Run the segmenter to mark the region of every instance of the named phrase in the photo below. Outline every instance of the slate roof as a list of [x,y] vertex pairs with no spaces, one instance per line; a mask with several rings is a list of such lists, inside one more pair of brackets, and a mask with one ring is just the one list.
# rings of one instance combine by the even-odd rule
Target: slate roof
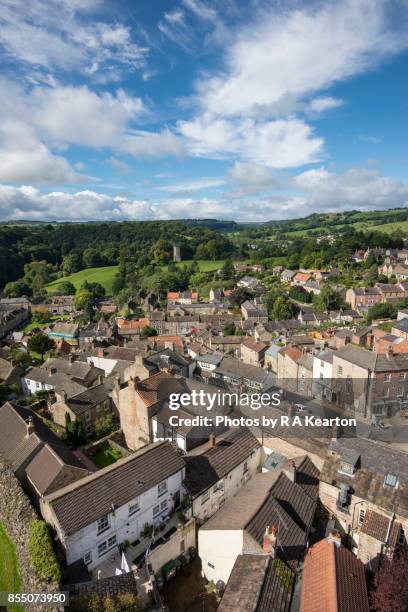
[[160,482],[183,469],[185,464],[181,456],[167,441],[152,443],[127,457],[120,459],[114,464],[102,469],[91,475],[50,495],[46,499],[53,510],[60,526],[66,535],[72,534],[76,532],[100,518],[112,512],[112,505],[119,507],[124,505],[155,486]]
[[236,467],[250,457],[253,452],[261,446],[256,437],[246,428],[241,428],[233,430],[208,450],[200,455],[190,456],[185,456],[186,466],[186,477],[185,484],[190,494],[193,498],[198,496],[224,477]]
[[326,539],[320,541],[309,549],[304,561],[302,577],[300,612],[327,612],[331,611],[342,612],[369,612],[369,607],[364,565],[353,553],[339,544]]
[[397,323],[393,324],[393,329],[396,329],[400,331],[407,332],[408,334],[408,317],[403,317],[405,318],[400,319]]
[[[27,465],[26,473],[29,478],[39,493],[43,495],[50,493],[82,478],[88,475],[89,471],[84,467],[80,467],[63,462],[50,445],[44,445],[31,462]],[[73,457],[76,464],[75,457]]]
[[289,580],[289,585],[283,583],[276,568],[279,561],[273,560],[267,555],[259,555],[245,554],[237,557],[217,612],[235,612],[239,610],[247,612],[287,612],[290,607],[292,588],[291,583],[295,579],[293,574],[287,567],[285,578]]
[[[369,501],[386,511],[404,515],[408,514],[408,455],[384,444],[363,438],[348,438],[344,437],[331,441],[328,454],[324,463],[320,476],[320,480],[338,488],[342,482],[349,484],[352,488],[356,497]],[[341,457],[345,451],[356,451],[360,456],[358,467],[354,475],[350,477],[343,473],[339,473]],[[389,474],[396,474],[399,482],[398,487],[392,487],[385,484],[385,478]]]
[[[11,466],[13,471],[17,471],[21,467],[25,468],[28,463],[42,448],[47,443],[54,453],[65,463],[80,468],[84,467],[81,463],[65,445],[43,422],[33,411],[28,408],[13,405],[8,402],[0,407],[0,454]],[[29,417],[33,420],[34,432],[27,436],[27,426]]]
[[394,355],[389,355],[368,351],[367,349],[355,347],[356,346],[346,345],[335,352],[335,357],[341,358],[362,368],[377,372],[381,372],[404,371],[408,370],[408,355],[404,354]]
[[307,493],[302,486],[293,482],[282,472],[272,471],[254,475],[244,487],[232,498],[223,505],[201,528],[205,530],[244,530],[261,549],[266,526],[276,525],[278,529],[278,555],[287,563],[295,567],[299,561],[304,550],[306,540],[313,521],[317,502],[317,495],[314,497]]
[[96,406],[109,399],[109,393],[106,387],[102,384],[86,389],[78,394],[70,397],[66,402],[75,415],[79,416],[89,410],[94,406]]

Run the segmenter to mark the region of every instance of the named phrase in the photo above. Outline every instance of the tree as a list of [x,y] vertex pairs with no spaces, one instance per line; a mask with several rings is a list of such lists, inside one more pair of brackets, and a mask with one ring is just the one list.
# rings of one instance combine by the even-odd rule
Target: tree
[[29,350],[35,352],[39,353],[43,362],[44,359],[44,354],[49,351],[55,348],[55,344],[52,338],[50,338],[44,334],[40,333],[34,335],[28,339],[27,345]]
[[65,280],[58,284],[57,288],[55,292],[55,295],[75,295],[76,291],[76,289],[74,285],[69,281]]
[[106,415],[102,416],[95,420],[94,427],[95,438],[101,438],[108,435],[113,432],[116,428],[114,420],[111,414]]
[[24,266],[24,280],[31,288],[34,296],[40,296],[43,294],[44,286],[55,278],[55,271],[52,265],[43,260],[44,261],[35,261],[28,263]]
[[171,260],[173,251],[173,247],[171,243],[167,240],[163,239],[158,239],[154,244],[151,250],[152,257],[157,264],[162,264],[167,263]]
[[156,336],[157,334],[157,330],[154,328],[150,326],[146,326],[141,330],[140,337],[142,339],[144,339],[148,337]]
[[294,313],[292,304],[289,300],[282,296],[278,296],[275,301],[272,308],[271,315],[273,320],[284,320],[291,319]]
[[312,301],[312,297],[310,293],[303,287],[297,286],[292,286],[289,291],[289,296],[293,299],[300,302],[305,303],[311,303]]
[[223,335],[226,336],[231,336],[235,335],[236,329],[235,324],[232,322],[228,323],[226,323],[223,329]]
[[46,307],[42,306],[38,306],[32,309],[32,319],[37,322],[44,323],[49,322],[52,316],[50,312]]
[[232,260],[231,259],[227,259],[224,263],[221,269],[221,278],[224,280],[228,280],[234,277],[235,272]]
[[247,289],[243,287],[239,287],[233,291],[230,297],[230,302],[235,306],[239,306],[239,307],[246,301],[251,299],[252,295],[252,293]]
[[392,319],[396,318],[397,314],[397,307],[392,304],[388,303],[378,303],[371,307],[368,311],[366,319],[368,324],[371,324],[373,320],[380,319]]
[[392,560],[385,555],[382,560],[380,568],[374,579],[374,591],[371,598],[372,609],[376,612],[405,612],[408,608],[408,582],[406,578],[408,573],[408,555],[406,550],[398,550]]
[[93,247],[89,247],[84,250],[82,258],[84,264],[86,268],[91,268],[96,267],[103,266],[104,263],[99,250]]
[[81,270],[83,266],[82,258],[81,258],[80,254],[76,252],[72,252],[65,256],[63,259],[62,269],[64,276],[68,276]]
[[93,298],[96,299],[101,298],[105,296],[106,292],[105,288],[99,283],[97,282],[92,282],[84,281],[84,282],[81,287],[81,290],[85,290],[90,292]]
[[90,310],[93,302],[93,297],[90,291],[84,289],[80,289],[76,294],[74,300],[74,305],[77,310]]
[[29,297],[32,296],[32,290],[30,286],[26,282],[22,280],[18,280],[14,282],[8,282],[5,286],[4,291],[4,295],[9,298],[13,298],[25,296]]
[[344,301],[340,293],[333,288],[329,285],[324,285],[321,290],[319,295],[314,295],[313,302],[316,312],[324,312],[332,310],[336,310],[344,306]]

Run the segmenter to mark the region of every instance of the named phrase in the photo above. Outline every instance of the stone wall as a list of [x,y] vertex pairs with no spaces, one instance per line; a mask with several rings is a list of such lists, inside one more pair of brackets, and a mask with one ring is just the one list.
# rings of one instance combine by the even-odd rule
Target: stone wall
[[[5,463],[0,460],[0,521],[3,525],[10,539],[16,548],[20,574],[22,582],[21,591],[25,593],[54,593],[60,590],[59,585],[42,579],[37,576],[32,566],[28,549],[29,531],[31,522],[39,518],[12,471]],[[64,608],[44,606],[36,604],[35,609],[39,611],[62,610]]]

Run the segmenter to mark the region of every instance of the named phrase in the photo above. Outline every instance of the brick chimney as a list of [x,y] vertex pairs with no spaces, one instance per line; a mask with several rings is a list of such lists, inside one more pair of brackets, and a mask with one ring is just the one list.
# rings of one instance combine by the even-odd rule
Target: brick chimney
[[29,416],[26,423],[26,435],[27,439],[35,430],[35,427],[34,422],[32,416]]
[[263,553],[268,554],[274,557],[276,552],[277,538],[277,526],[273,525],[271,530],[269,526],[266,527],[263,539]]
[[104,356],[104,349],[102,348],[98,348],[98,357],[103,358]]
[[215,445],[215,436],[212,432],[209,437],[209,445],[210,447],[214,447]]

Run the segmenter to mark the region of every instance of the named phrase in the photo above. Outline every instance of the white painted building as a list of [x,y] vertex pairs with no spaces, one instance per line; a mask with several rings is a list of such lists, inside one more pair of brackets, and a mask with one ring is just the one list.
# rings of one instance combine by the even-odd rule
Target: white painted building
[[201,523],[210,518],[222,505],[236,494],[261,467],[263,454],[261,445],[249,430],[243,429],[234,429],[215,442],[214,436],[210,436],[209,447],[201,454],[191,455],[186,458],[187,465],[186,472],[186,487],[192,502],[193,516]]
[[185,469],[184,461],[168,442],[158,442],[147,446],[135,453],[95,473],[44,498],[41,502],[41,509],[44,518],[56,532],[57,539],[66,555],[66,561],[68,565],[82,559],[89,569],[93,569],[118,550],[118,545],[127,541],[131,543],[140,538],[146,525],[153,526],[166,522],[179,506],[182,498]]

